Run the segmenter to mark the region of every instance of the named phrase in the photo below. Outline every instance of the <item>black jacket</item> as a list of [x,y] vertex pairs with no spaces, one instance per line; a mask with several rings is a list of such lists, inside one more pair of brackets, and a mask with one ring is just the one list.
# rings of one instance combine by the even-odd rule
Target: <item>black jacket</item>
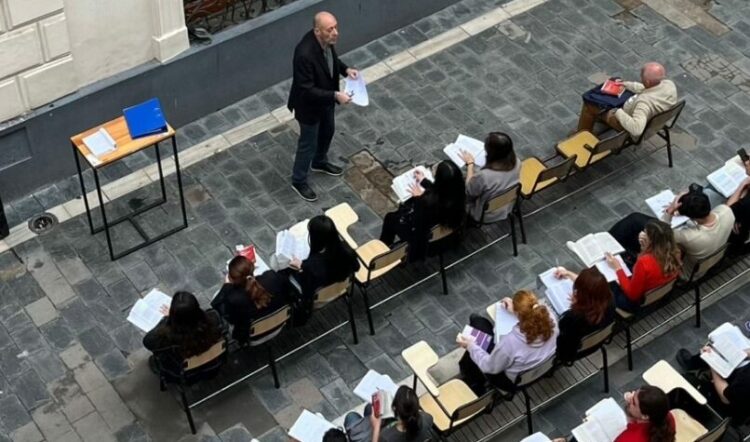
[[293,79],[287,106],[290,111],[294,111],[295,118],[303,124],[313,124],[319,121],[322,113],[328,108],[334,106],[336,102],[334,93],[339,90],[339,76],[346,76],[347,67],[338,57],[334,47],[331,47],[333,58],[334,75],[330,74],[322,48],[311,29],[301,40],[295,48],[293,63]]
[[608,307],[602,320],[599,324],[590,324],[586,318],[571,310],[565,311],[561,316],[558,322],[559,332],[557,339],[557,348],[556,352],[559,359],[567,362],[574,361],[583,338],[588,335],[609,325],[615,319],[615,310],[614,305],[612,302]]

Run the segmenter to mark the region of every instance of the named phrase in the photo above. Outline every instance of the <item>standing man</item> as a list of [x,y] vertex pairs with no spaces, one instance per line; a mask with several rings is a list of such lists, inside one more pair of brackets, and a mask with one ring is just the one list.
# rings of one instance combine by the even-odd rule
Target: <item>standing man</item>
[[334,47],[338,37],[338,25],[335,17],[327,12],[319,12],[314,16],[313,29],[306,34],[295,48],[293,63],[293,79],[288,104],[289,110],[293,112],[300,125],[300,134],[293,168],[292,187],[306,201],[317,201],[317,196],[307,183],[307,177],[310,167],[313,171],[339,177],[343,169],[328,162],[327,154],[335,130],[334,113],[335,104],[348,104],[352,98],[345,93],[339,91],[339,75],[357,79],[358,71],[345,65],[338,57]]

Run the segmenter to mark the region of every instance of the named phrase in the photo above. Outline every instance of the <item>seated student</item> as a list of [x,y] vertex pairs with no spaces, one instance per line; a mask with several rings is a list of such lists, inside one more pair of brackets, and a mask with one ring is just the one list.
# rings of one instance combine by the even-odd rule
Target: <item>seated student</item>
[[[634,312],[639,308],[644,299],[645,293],[678,277],[681,266],[679,255],[679,250],[675,243],[672,229],[668,224],[651,218],[645,225],[644,229],[636,236],[640,247],[640,252],[636,257],[626,256],[625,261],[634,261],[632,268],[632,276],[628,277],[623,270],[619,261],[612,256],[608,254],[606,258],[608,265],[616,271],[617,281],[610,284],[615,300],[615,306],[629,312]],[[630,254],[625,243],[633,240],[617,236],[623,231],[617,223],[609,233],[626,248],[626,255]],[[626,217],[622,222],[629,221]]]
[[[484,145],[486,156],[486,166],[475,172],[474,158],[471,153],[462,151],[461,156],[467,166],[466,181],[467,204],[469,214],[474,221],[479,222],[484,208],[485,203],[519,181],[520,163],[517,159],[513,147],[513,142],[507,134],[500,132],[492,132],[485,138]],[[509,207],[498,211],[485,213],[483,222],[490,223],[506,218],[511,208]]]
[[[507,335],[501,336],[486,351],[461,335],[456,336],[458,345],[467,350],[460,361],[461,372],[466,382],[478,396],[485,393],[487,381],[506,392],[514,391],[516,378],[519,373],[535,367],[554,355],[556,348],[556,340],[558,332],[554,315],[550,311],[531,291],[521,290],[514,294],[513,298],[504,298],[501,302],[508,311],[515,313],[519,321]],[[478,315],[471,315],[469,325],[492,336],[494,332],[494,327],[491,321]]]
[[[143,346],[160,357],[161,367],[169,373],[178,374],[183,360],[200,354],[206,351],[218,342],[222,335],[221,320],[219,316],[213,312],[208,313],[202,310],[195,296],[188,292],[178,291],[173,297],[168,311],[161,311],[165,316],[155,327],[143,337]],[[151,368],[156,369],[155,360],[151,358]],[[164,351],[169,351],[168,356]]]
[[667,223],[671,223],[673,215],[677,214],[686,216],[691,219],[693,223],[688,223],[683,227],[674,230],[675,243],[683,249],[683,277],[689,278],[696,262],[709,256],[725,245],[734,227],[735,217],[728,205],[720,204],[712,210],[708,197],[701,186],[693,184],[688,191],[677,195],[673,201],[665,210],[661,220]]
[[[747,247],[745,243],[750,235],[750,177],[747,177],[725,203],[731,208],[735,218],[735,222],[731,233],[728,240],[730,244],[729,252],[736,255],[747,252]],[[750,176],[750,161],[746,161],[744,165]]]
[[297,282],[301,291],[302,300],[300,304],[302,308],[295,310],[295,322],[303,321],[300,316],[308,317],[312,310],[315,290],[344,280],[359,269],[360,264],[356,254],[349,245],[342,241],[332,220],[324,215],[318,215],[309,220],[308,226],[310,249],[310,254],[307,259],[301,262],[297,259],[291,260],[290,267],[298,271],[291,275]]
[[421,442],[433,440],[434,436],[432,429],[433,419],[431,415],[421,410],[418,397],[413,389],[407,386],[400,386],[397,390],[391,405],[395,418],[384,420],[374,415],[371,404],[366,405],[364,418],[355,412],[350,412],[345,418],[345,427],[349,433],[351,442],[360,442],[360,439],[349,431],[360,424],[363,419],[369,419],[370,432],[354,430],[359,434],[372,436],[368,441],[377,442]]
[[562,314],[558,322],[559,333],[557,340],[557,357],[562,361],[573,361],[580,346],[582,338],[609,325],[614,319],[615,312],[612,292],[606,279],[596,267],[587,268],[576,274],[560,266],[554,275],[559,278],[567,278],[574,281],[570,309]]
[[[719,374],[709,367],[707,363],[701,359],[699,354],[693,354],[685,348],[679,350],[676,357],[679,364],[685,371],[691,374],[690,378],[694,380],[698,389],[707,397],[710,406],[724,416],[730,417],[741,423],[750,417],[750,363],[747,359],[726,378],[722,378]],[[713,351],[707,346],[700,351],[704,352]],[[750,359],[750,349],[744,349],[748,356]]]
[[625,130],[635,139],[642,134],[649,119],[654,115],[667,109],[676,104],[677,100],[677,93],[675,84],[670,80],[666,80],[666,70],[662,64],[651,62],[645,64],[641,70],[641,82],[623,82],[627,90],[636,93],[619,109],[612,109],[600,116],[603,110],[596,105],[584,102],[579,120],[577,131],[592,131],[595,122],[599,118],[609,126],[619,132]]
[[251,261],[242,256],[236,256],[229,263],[229,272],[225,283],[210,304],[233,326],[232,337],[243,344],[249,340],[250,327],[252,322],[276,311],[289,303],[289,282],[288,277],[270,270],[257,277],[253,277],[255,266]]
[[431,229],[438,224],[455,229],[462,227],[465,216],[465,202],[466,198],[465,187],[460,169],[451,160],[446,160],[439,162],[434,173],[435,183],[428,181],[419,171],[415,173],[416,182],[411,186],[410,190],[413,197],[399,206],[398,210],[385,215],[380,240],[390,246],[395,242],[396,237],[409,243],[409,257],[414,261],[425,257]]

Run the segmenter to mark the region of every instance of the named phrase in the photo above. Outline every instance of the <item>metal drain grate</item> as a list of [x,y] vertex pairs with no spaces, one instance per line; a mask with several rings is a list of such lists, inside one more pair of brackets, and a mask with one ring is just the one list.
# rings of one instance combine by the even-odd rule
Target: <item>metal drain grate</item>
[[56,216],[50,213],[42,213],[44,214],[37,215],[31,218],[28,223],[28,226],[31,231],[37,234],[42,234],[47,232],[53,228],[58,222]]

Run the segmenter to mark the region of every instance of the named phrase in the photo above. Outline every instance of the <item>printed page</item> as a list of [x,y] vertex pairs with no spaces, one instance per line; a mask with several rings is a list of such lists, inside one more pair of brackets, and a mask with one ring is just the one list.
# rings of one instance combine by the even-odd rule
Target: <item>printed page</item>
[[747,176],[745,168],[735,162],[727,162],[723,167],[713,172],[706,177],[709,183],[726,198],[730,197],[737,189],[741,183]]
[[369,106],[369,98],[365,81],[361,73],[360,73],[356,79],[346,78],[344,90],[351,98],[353,104],[360,106]]
[[526,437],[519,442],[551,442],[551,439],[544,434],[540,432],[538,432]]
[[496,339],[500,336],[507,335],[519,321],[516,315],[506,310],[502,303],[498,302],[496,306],[495,321],[495,328],[494,330]]
[[591,266],[597,261],[603,258],[604,255],[594,235],[593,234],[589,234],[574,242],[568,242],[567,244],[568,248],[578,255],[578,258],[587,266]]
[[730,338],[735,346],[743,350],[750,348],[750,339],[747,338],[737,326],[727,322],[725,322],[708,335],[709,339],[713,341],[719,336],[724,335]]
[[454,144],[459,150],[463,150],[471,153],[474,158],[476,165],[480,168],[486,166],[486,153],[484,149],[484,144],[482,141],[460,134],[459,134]]
[[463,160],[460,155],[460,147],[453,143],[446,146],[443,150],[446,154],[459,168],[463,168],[466,164]]
[[[595,263],[596,268],[598,269],[607,280],[608,282],[612,282],[617,281],[616,271],[610,267],[606,260],[600,260]],[[615,255],[615,257],[620,263],[626,276],[631,277],[632,273],[620,255]]]
[[740,363],[746,359],[747,355],[741,348],[735,345],[731,336],[727,334],[722,334],[712,339],[711,346],[716,351],[727,361],[728,365],[732,367],[733,370],[738,367]]
[[607,232],[599,232],[594,235],[601,251],[603,256],[605,252],[615,255],[621,253],[625,251],[624,247],[610,234]]
[[307,410],[303,410],[301,414],[289,431],[289,436],[300,442],[321,442],[326,432],[330,429],[335,428],[334,425],[323,418]]
[[461,333],[464,337],[470,340],[475,344],[484,350],[487,351],[490,344],[490,336],[483,332],[477,329],[470,326],[471,325],[466,325]]
[[558,279],[554,275],[556,267],[554,267],[539,275],[539,278],[546,288],[546,294],[549,301],[555,311],[559,316],[570,308],[572,291],[573,291],[573,281],[567,278]]
[[[675,197],[674,193],[669,189],[668,189],[661,192],[656,195],[645,200],[646,203],[652,212],[656,217],[661,219],[662,215],[665,213],[665,209],[671,204]],[[676,216],[673,216],[671,222],[671,227],[674,228],[681,226],[689,220],[689,218],[685,216],[680,215]]]
[[139,299],[133,306],[127,318],[127,320],[145,332],[151,331],[161,320],[163,316],[158,309],[154,309],[150,306],[143,299]]
[[731,374],[735,367],[731,366],[728,361],[723,358],[717,351],[712,351],[710,352],[701,352],[700,357],[705,362],[715,371],[723,378],[728,378]]
[[100,157],[116,149],[116,144],[105,128],[100,128],[98,131],[86,137],[84,137],[82,141],[86,145],[93,155]]
[[571,432],[578,442],[611,442],[615,439],[609,439],[606,433],[596,421],[592,420],[587,420],[577,427],[573,428]]
[[381,374],[371,368],[358,384],[353,391],[356,396],[369,403],[373,394],[379,390],[387,391],[393,395],[394,395],[398,387],[388,375]]
[[606,435],[606,440],[613,441],[624,431],[627,425],[627,419],[624,412],[614,399],[610,397],[602,400],[586,412],[589,419],[597,422]]

